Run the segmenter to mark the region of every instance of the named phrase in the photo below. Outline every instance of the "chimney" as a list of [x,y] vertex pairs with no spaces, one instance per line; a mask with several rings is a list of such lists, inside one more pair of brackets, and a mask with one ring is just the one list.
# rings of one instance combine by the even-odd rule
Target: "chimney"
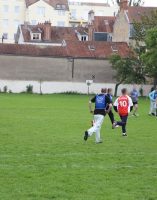
[[44,38],[42,38],[46,41],[51,41],[51,22],[47,21],[45,21],[44,25],[43,23],[44,34]]
[[93,10],[91,10],[90,12],[89,10],[88,17],[88,24],[92,25],[94,20],[94,16],[95,14]]
[[93,41],[93,38],[94,34],[93,36],[94,32],[94,28],[93,25],[88,25],[88,39],[89,41]]
[[128,0],[120,0],[119,7],[120,5],[120,10],[127,10],[128,8]]

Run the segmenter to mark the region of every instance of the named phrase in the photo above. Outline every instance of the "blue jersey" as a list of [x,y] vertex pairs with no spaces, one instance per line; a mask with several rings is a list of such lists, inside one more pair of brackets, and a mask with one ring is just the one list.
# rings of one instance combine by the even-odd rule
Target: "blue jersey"
[[133,90],[131,93],[131,97],[133,102],[137,102],[138,100],[138,96],[139,96],[137,91],[138,90],[134,89]]
[[104,94],[98,94],[100,95],[96,95],[95,104],[95,109],[105,109],[106,107],[106,99]]
[[156,90],[152,91],[150,94],[149,92],[149,97],[151,101],[155,101],[157,98],[157,91]]

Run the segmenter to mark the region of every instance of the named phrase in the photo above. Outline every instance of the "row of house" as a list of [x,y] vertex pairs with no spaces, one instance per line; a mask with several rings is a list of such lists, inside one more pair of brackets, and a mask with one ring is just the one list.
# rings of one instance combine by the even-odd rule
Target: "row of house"
[[[101,58],[107,58],[114,53],[117,53],[122,56],[126,57],[129,53],[129,46],[133,41],[134,24],[134,20],[139,21],[143,15],[149,15],[152,11],[157,9],[157,8],[141,7],[134,7],[128,6],[128,0],[121,0],[118,14],[115,16],[95,16],[95,13],[92,9],[88,14],[88,20],[86,25],[81,24],[75,27],[67,27],[57,26],[50,21],[52,20],[45,21],[34,25],[27,22],[18,26],[18,29],[16,33],[15,41],[16,45],[6,45],[4,44],[0,46],[0,53],[21,54],[32,55],[31,47],[36,52],[40,52],[39,55],[57,56],[78,57]],[[38,0],[39,1],[31,0],[26,0],[25,2],[27,7],[34,6],[37,3],[41,3],[44,1],[47,5],[62,9],[68,10],[69,6],[66,0]],[[3,38],[1,43],[5,43],[5,38]],[[23,45],[30,45],[28,46],[19,46],[16,44]],[[29,49],[28,53],[26,49]]]
[[86,26],[88,19],[88,11],[93,10],[97,16],[113,16],[117,12],[118,8],[116,7],[112,7],[107,3],[81,3],[76,1],[70,0],[71,1],[65,0],[10,0],[0,0],[0,38],[4,38],[6,43],[14,43],[14,39],[16,35],[18,25],[23,24],[26,22],[31,25],[35,25],[39,23],[42,23],[46,21],[50,21],[54,26],[67,27],[72,27],[80,25]]

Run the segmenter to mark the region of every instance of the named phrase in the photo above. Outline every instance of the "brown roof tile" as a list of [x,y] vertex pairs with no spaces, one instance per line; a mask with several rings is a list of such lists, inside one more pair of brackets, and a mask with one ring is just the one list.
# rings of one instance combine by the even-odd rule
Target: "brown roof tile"
[[94,24],[95,32],[103,32],[112,33],[113,31],[113,26],[115,21],[115,17],[107,16],[95,16],[94,19]]
[[[51,34],[51,41],[58,41],[67,40],[74,41],[78,40],[76,32],[81,32],[79,33],[87,32],[87,28],[81,27],[71,28],[73,27],[59,27],[51,26],[51,30],[50,28]],[[26,25],[21,25],[21,28],[24,39],[25,42],[29,42],[31,39],[30,31],[34,33],[34,32],[37,33],[40,31],[42,31],[42,38],[43,40],[44,24],[40,24],[38,25],[30,25],[24,26]]]
[[141,20],[141,16],[146,15],[150,15],[151,13],[152,12],[157,10],[157,7],[146,7],[135,6],[131,7],[128,7],[128,10],[126,11],[128,18],[131,24],[132,22],[133,24],[134,20],[136,21],[140,21]]
[[[46,47],[48,46],[27,45],[11,44],[0,44],[0,54],[20,55],[33,56],[43,56],[60,57],[64,57],[85,58],[102,58],[106,59],[114,53],[112,49],[112,47],[116,48],[119,55],[123,57],[127,57],[129,54],[129,48],[127,44],[128,43],[120,42],[116,43],[110,42],[90,42],[70,41],[66,41],[67,45],[65,47],[61,46],[61,47],[52,46]],[[90,47],[94,47],[94,50],[90,50],[89,46]]]

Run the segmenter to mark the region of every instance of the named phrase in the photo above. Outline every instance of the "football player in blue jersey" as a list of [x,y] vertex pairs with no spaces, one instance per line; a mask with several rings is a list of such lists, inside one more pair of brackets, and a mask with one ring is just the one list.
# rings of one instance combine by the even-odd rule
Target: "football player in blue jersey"
[[157,85],[154,91],[153,89],[153,91],[149,93],[150,103],[150,108],[149,115],[152,115],[157,116],[156,110],[157,108]]
[[131,100],[132,98],[133,106],[133,116],[138,116],[137,112],[138,108],[138,100],[139,94],[136,88],[136,84],[135,86],[134,84],[133,89],[130,94]]
[[[85,131],[84,138],[85,142],[90,136],[92,136],[94,132],[95,134],[95,139],[96,143],[102,143],[102,141],[100,137],[100,133],[101,127],[105,117],[106,113],[109,113],[112,107],[112,104],[110,98],[106,95],[107,91],[107,89],[106,88],[102,88],[101,91],[101,93],[94,96],[89,102],[89,107],[90,113],[94,114],[93,125],[92,127]],[[93,103],[95,104],[95,108],[93,112],[92,106],[92,102]],[[106,109],[107,107],[107,111]]]

